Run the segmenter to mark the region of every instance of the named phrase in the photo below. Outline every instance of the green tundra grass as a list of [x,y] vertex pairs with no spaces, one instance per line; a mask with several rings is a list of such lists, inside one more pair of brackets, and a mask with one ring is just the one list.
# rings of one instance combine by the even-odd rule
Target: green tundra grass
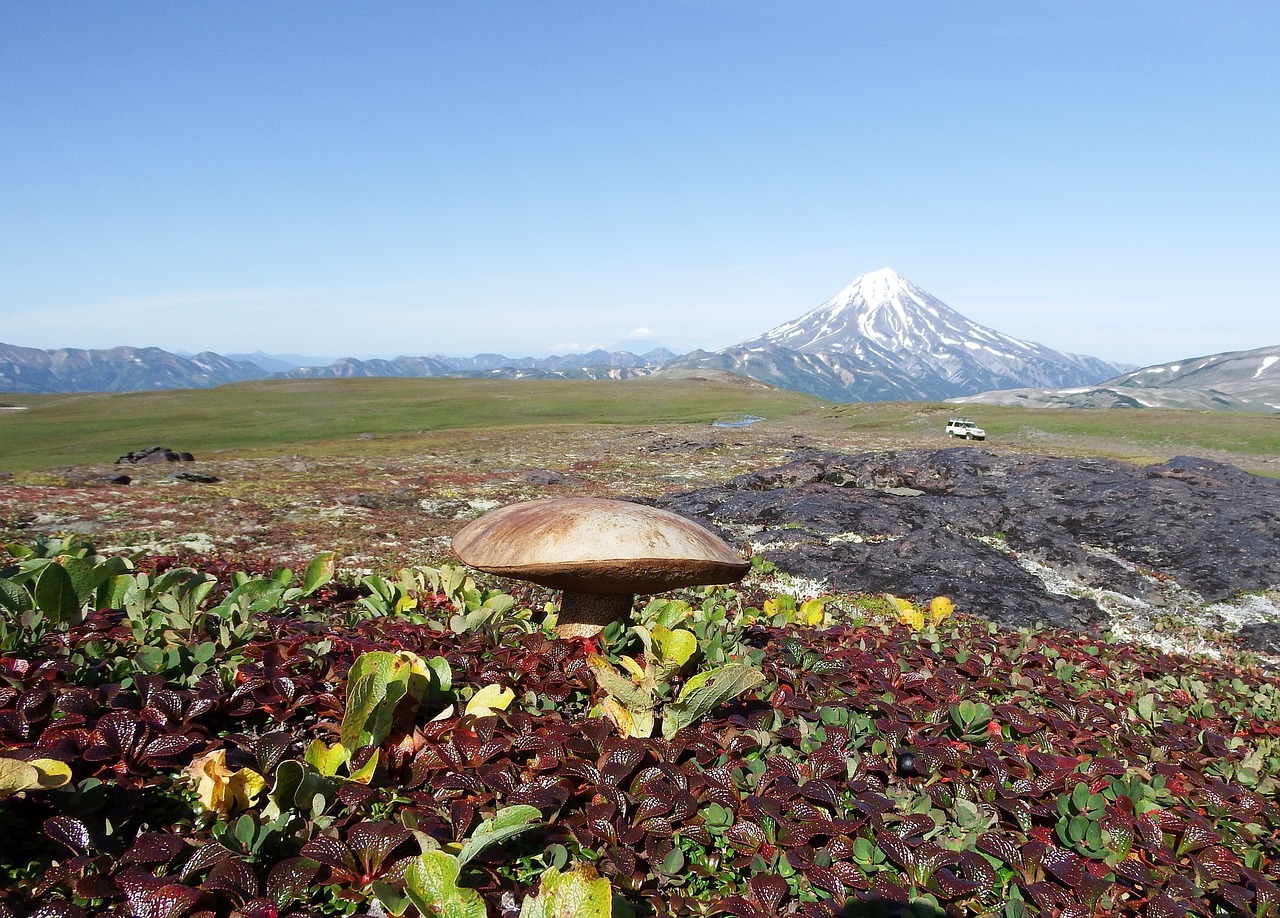
[[[948,416],[962,413],[955,406],[938,403],[833,403],[731,377],[714,379],[562,380],[390,379],[267,381],[201,389],[132,393],[38,395],[0,394],[0,404],[26,407],[24,411],[0,411],[0,471],[31,471],[76,465],[110,463],[119,455],[151,445],[164,445],[198,454],[287,454],[299,450],[334,455],[368,454],[389,449],[388,439],[459,430],[500,429],[515,437],[520,428],[596,425],[606,430],[641,425],[705,424],[750,414],[768,419],[758,430],[787,428],[811,435],[815,444],[853,451],[870,446],[937,447],[950,443],[942,431]],[[985,448],[1055,454],[1100,455],[1141,462],[1160,461],[1181,453],[1232,461],[1261,474],[1280,475],[1280,417],[1240,413],[1157,410],[1075,410],[966,406],[962,412],[988,430]]]
[[1142,462],[1160,461],[1181,454],[1215,457],[1273,475],[1280,475],[1280,416],[1227,411],[1187,411],[1160,409],[1035,409],[989,406],[961,406],[933,403],[863,403],[830,406],[827,411],[847,427],[905,435],[942,430],[948,417],[963,416],[976,421],[989,434],[984,446],[1012,447],[1038,453],[1093,454]]
[[151,445],[164,445],[199,454],[230,450],[288,452],[304,446],[314,452],[370,451],[357,440],[454,429],[507,428],[568,424],[617,425],[704,423],[752,414],[780,420],[815,411],[822,403],[815,398],[751,383],[695,379],[579,380],[389,379],[258,381],[214,388],[123,393],[0,396],[0,402],[28,409],[0,412],[0,470],[29,470],[110,462],[122,454]]

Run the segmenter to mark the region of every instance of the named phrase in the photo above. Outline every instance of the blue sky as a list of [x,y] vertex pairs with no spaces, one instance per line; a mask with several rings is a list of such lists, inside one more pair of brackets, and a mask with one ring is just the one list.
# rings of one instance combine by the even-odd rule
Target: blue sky
[[160,346],[170,350],[345,355],[559,353],[595,346],[723,348],[809,311],[861,273],[889,266],[975,321],[1055,348],[1140,364],[1280,343],[1280,3],[1270,2],[987,2],[676,0],[561,2],[4,3],[0,18],[0,342],[35,347]]

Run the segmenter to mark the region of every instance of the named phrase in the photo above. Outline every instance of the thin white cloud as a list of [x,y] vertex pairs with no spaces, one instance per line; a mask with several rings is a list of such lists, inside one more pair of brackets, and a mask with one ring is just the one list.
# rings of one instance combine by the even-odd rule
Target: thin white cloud
[[585,353],[593,350],[602,349],[606,346],[598,342],[584,344],[580,342],[562,342],[556,344],[548,345],[544,350],[549,354],[562,355]]

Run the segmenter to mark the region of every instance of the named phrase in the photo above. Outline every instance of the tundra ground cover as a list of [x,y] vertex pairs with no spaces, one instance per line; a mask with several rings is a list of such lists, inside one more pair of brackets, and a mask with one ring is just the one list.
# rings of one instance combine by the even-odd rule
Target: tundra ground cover
[[[136,567],[72,542],[9,546],[0,601],[6,611],[0,638],[0,834],[0,915],[532,915],[562,894],[597,902],[592,915],[854,915],[858,914],[1159,915],[1275,914],[1280,830],[1280,682],[1253,666],[1173,657],[1080,635],[1001,631],[936,603],[850,595],[800,604],[746,587],[698,590],[648,603],[630,630],[611,629],[603,657],[547,635],[540,593],[503,596],[452,569],[404,571],[395,590],[335,573],[333,556],[319,555],[299,577],[283,570],[240,574],[217,562],[153,558]],[[642,729],[608,702],[626,697],[625,672],[652,693],[659,729]],[[686,716],[680,708],[710,673],[756,673]],[[580,887],[556,893],[562,875]]]
[[[430,854],[438,885],[467,914],[516,915],[553,868],[587,864],[607,881],[620,914],[1276,914],[1275,677],[1230,649],[1217,661],[1164,655],[1092,636],[996,631],[962,614],[931,627],[883,597],[841,596],[815,608],[762,592],[765,580],[735,593],[686,594],[698,650],[653,693],[657,712],[652,736],[627,735],[607,713],[606,671],[578,647],[549,639],[537,624],[548,596],[515,590],[510,610],[496,619],[479,609],[493,596],[448,589],[413,570],[444,561],[447,538],[466,518],[512,499],[579,494],[657,496],[778,463],[804,447],[865,449],[944,441],[945,407],[842,406],[836,423],[774,421],[722,430],[703,424],[570,425],[363,434],[313,444],[198,455],[199,470],[221,480],[199,485],[170,478],[171,467],[125,468],[129,485],[103,483],[111,465],[20,472],[0,483],[0,539],[29,547],[41,535],[84,532],[105,556],[149,549],[130,576],[146,573],[152,596],[178,591],[169,607],[144,611],[147,589],[37,631],[7,616],[0,677],[0,755],[27,767],[7,766],[6,779],[37,784],[0,799],[5,910],[49,914],[408,914],[430,908],[405,900],[409,862]],[[353,666],[370,650],[411,654],[436,681],[391,710],[392,733],[351,751],[341,744]],[[746,661],[767,681],[663,737],[660,708],[710,665]],[[305,578],[271,578],[283,564],[301,572],[313,556],[332,550],[337,579],[285,600]],[[648,669],[639,635],[613,634],[604,661],[618,673]],[[987,447],[1093,451],[1102,440],[1037,436]],[[153,427],[125,449],[166,441]],[[176,569],[192,571],[157,591],[155,582]],[[1150,451],[1160,459],[1184,450],[1177,442]],[[445,882],[469,841],[473,855]],[[46,585],[45,604],[67,595]]]

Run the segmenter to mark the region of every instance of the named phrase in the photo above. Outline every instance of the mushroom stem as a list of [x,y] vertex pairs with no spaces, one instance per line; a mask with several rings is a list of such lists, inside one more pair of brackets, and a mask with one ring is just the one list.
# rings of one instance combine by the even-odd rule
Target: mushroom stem
[[634,598],[632,594],[600,594],[566,591],[562,593],[561,605],[557,620],[556,633],[559,638],[591,638],[596,636],[611,622],[619,619],[625,621],[629,616]]

